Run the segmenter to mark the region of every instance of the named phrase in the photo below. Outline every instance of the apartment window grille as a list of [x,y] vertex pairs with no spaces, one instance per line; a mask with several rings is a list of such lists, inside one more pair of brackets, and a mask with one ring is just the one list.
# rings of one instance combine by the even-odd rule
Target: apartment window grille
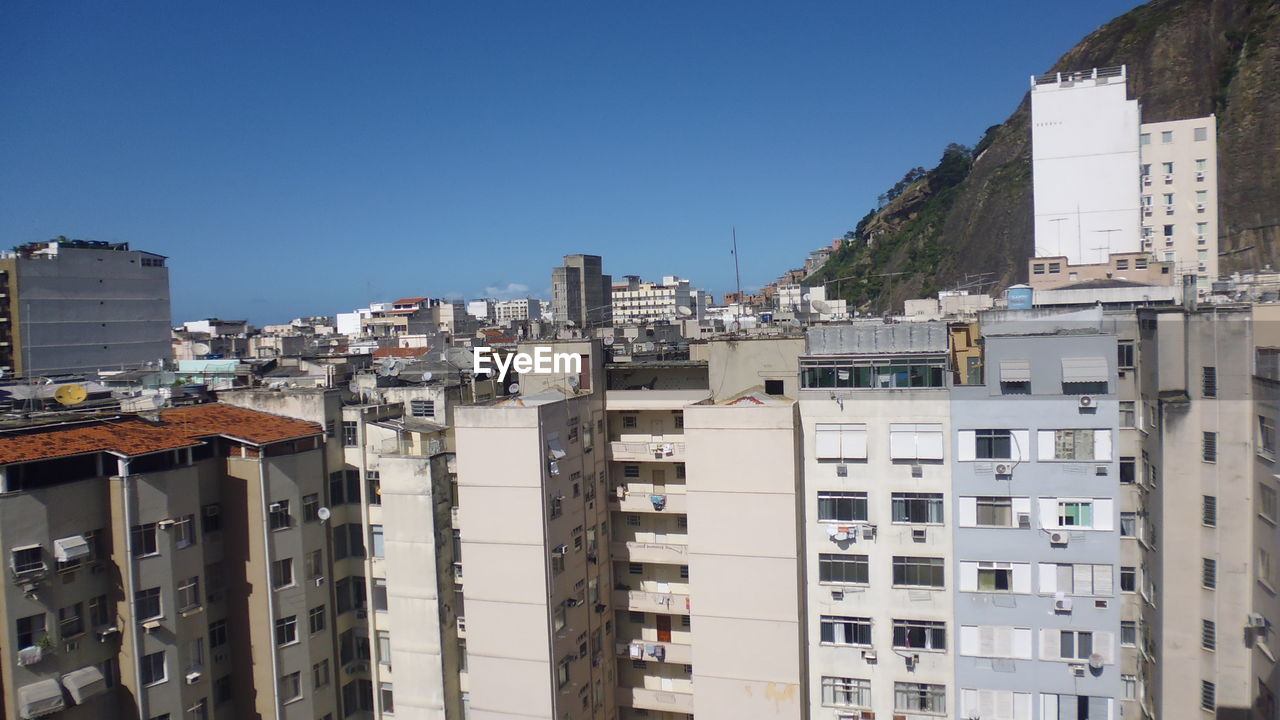
[[871,618],[823,615],[820,619],[820,642],[839,645],[860,645],[869,646],[871,642]]
[[1212,398],[1217,397],[1217,375],[1215,366],[1204,366],[1202,369],[1202,396],[1206,398]]
[[1202,523],[1207,526],[1211,527],[1215,527],[1217,523],[1217,501],[1216,496],[1204,495],[1202,502]]
[[1216,560],[1209,558],[1202,558],[1202,587],[1209,589],[1216,589]]
[[1201,633],[1202,648],[1213,652],[1216,648],[1216,625],[1214,621],[1204,619],[1202,622],[1202,635]]
[[1209,463],[1216,462],[1217,456],[1217,432],[1204,431],[1202,442],[1202,460]]
[[893,561],[893,585],[898,586],[926,587],[940,588],[944,587],[944,558],[894,556]]
[[849,584],[865,584],[869,582],[869,566],[868,555],[852,555],[828,553],[821,553],[819,557],[819,581],[826,583]]
[[1202,709],[1213,711],[1216,707],[1216,687],[1214,683],[1209,681],[1202,681],[1201,686],[1201,705]]
[[412,417],[434,417],[435,411],[435,402],[432,400],[410,400],[410,409]]

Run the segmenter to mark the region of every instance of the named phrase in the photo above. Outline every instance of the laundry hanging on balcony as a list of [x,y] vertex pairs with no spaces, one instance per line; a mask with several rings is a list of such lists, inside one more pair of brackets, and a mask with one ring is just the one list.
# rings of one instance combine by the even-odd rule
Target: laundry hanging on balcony
[[631,643],[629,647],[629,655],[630,659],[635,660],[643,659],[643,646],[639,643]]
[[654,510],[663,510],[666,504],[667,498],[665,494],[652,494],[650,497]]

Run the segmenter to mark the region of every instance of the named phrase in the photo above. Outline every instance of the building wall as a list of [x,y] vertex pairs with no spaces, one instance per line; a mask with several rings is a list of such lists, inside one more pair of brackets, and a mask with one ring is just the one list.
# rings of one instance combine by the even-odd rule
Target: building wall
[[1033,78],[1031,91],[1035,256],[1067,256],[1073,264],[1104,263],[1109,253],[1139,251],[1140,245],[1137,222],[1139,195],[1134,179],[1139,165],[1138,130],[1140,114],[1138,102],[1127,98],[1124,70],[1117,76],[1097,78],[1094,71]]
[[[1196,275],[1201,288],[1206,291],[1210,282],[1218,277],[1218,224],[1216,118],[1211,116],[1156,123],[1142,123],[1140,135],[1144,249],[1174,266],[1176,275]],[[1166,173],[1165,163],[1172,163],[1172,173]],[[1167,202],[1166,195],[1172,195],[1172,203]],[[1166,226],[1172,226],[1171,232],[1166,235]],[[1198,130],[1204,139],[1196,139]]]

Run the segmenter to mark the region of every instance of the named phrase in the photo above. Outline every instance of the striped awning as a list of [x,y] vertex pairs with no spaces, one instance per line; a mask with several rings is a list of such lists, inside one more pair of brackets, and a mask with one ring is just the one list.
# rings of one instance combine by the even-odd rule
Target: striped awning
[[1077,382],[1107,382],[1109,378],[1109,372],[1106,358],[1094,356],[1095,357],[1079,357],[1065,358],[1061,359],[1062,371],[1062,382],[1066,383]]

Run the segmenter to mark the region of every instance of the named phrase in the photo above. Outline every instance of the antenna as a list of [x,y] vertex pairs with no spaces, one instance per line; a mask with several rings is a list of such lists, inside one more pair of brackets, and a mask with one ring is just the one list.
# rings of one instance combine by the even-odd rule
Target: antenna
[[[738,251],[736,239],[736,226],[732,226],[733,240],[733,252],[735,268],[735,273],[736,291],[738,300],[736,314],[739,321],[741,316],[741,309],[743,302],[741,287],[739,263]],[[740,321],[735,323],[740,327]]]

